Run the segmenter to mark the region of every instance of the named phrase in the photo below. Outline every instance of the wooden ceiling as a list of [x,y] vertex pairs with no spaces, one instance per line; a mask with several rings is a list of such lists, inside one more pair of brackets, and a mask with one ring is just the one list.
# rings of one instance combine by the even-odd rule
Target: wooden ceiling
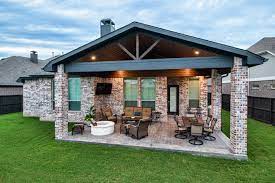
[[[141,59],[171,58],[194,57],[204,57],[217,56],[217,54],[209,51],[193,47],[189,45],[172,40],[164,38],[160,38],[156,36],[145,33],[138,33],[139,43],[139,55],[141,55],[153,44],[158,40],[159,41],[153,49]],[[132,55],[136,55],[136,33],[130,33],[122,38],[121,38],[108,43],[97,49],[91,51],[83,57],[80,58],[80,61],[88,62],[91,61],[106,61],[127,60],[132,60],[133,58],[128,54],[120,48],[119,44],[126,48]]]

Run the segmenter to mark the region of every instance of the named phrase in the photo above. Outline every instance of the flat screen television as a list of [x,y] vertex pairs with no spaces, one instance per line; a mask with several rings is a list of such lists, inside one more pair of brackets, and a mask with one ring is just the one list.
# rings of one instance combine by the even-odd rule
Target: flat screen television
[[112,88],[112,84],[110,83],[97,83],[96,90],[96,95],[102,95],[111,94]]

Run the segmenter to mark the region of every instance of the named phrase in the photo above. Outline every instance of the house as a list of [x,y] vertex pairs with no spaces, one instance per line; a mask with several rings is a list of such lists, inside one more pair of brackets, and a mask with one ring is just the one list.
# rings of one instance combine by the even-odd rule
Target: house
[[1,96],[0,103],[0,114],[5,113],[22,111],[22,102],[23,88],[23,84],[15,81],[21,76],[28,75],[32,73],[36,73],[41,71],[41,69],[45,64],[49,62],[49,60],[43,61],[45,60],[38,60],[37,52],[33,51],[30,54],[30,58],[18,56],[13,56],[0,60],[0,98]]
[[[136,146],[150,148],[184,151],[188,151],[192,153],[202,153],[220,156],[226,155],[241,159],[247,158],[247,107],[248,67],[262,64],[266,59],[249,51],[190,36],[137,22],[133,22],[115,31],[113,21],[109,19],[101,21],[101,37],[68,53],[50,61],[43,69],[54,74],[54,78],[37,77],[21,78],[23,83],[24,107],[24,116],[38,116],[42,120],[55,120],[55,138],[59,140],[78,141]],[[111,107],[114,114],[123,114],[124,107],[131,106],[149,107],[162,114],[161,119],[162,123],[150,126],[156,135],[150,136],[137,142],[125,137],[118,133],[102,138],[91,137],[88,133],[82,136],[72,136],[68,134],[68,122],[83,122],[84,116],[92,105],[100,112],[100,108]],[[205,144],[202,148],[195,148],[185,144],[184,140],[174,138],[175,122],[171,119],[171,115],[185,115],[189,106],[195,111],[199,106],[205,119],[208,115],[207,104],[207,78],[212,80],[212,100],[211,113],[218,120],[215,129],[221,140]],[[231,115],[230,140],[221,133],[221,94],[222,80],[220,76],[232,72],[231,93]],[[106,95],[97,95],[96,91],[98,83],[112,83],[111,93]]]
[[[249,82],[249,88],[248,95],[254,97],[275,98],[275,74],[274,70],[275,66],[275,37],[265,37],[250,47],[249,46],[248,50],[261,56],[268,59],[269,60],[265,62],[261,65],[254,66],[249,68],[248,70]],[[229,76],[224,78],[223,81],[223,94],[230,94],[230,74]]]

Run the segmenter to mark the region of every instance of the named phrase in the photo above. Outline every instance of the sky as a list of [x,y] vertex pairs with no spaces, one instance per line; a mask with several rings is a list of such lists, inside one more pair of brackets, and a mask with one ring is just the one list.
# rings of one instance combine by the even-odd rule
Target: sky
[[29,56],[29,53],[32,49],[38,51],[39,59],[46,59],[51,57],[53,52],[57,55],[70,51],[99,37],[99,23],[102,18],[110,18],[116,23],[116,29],[135,21],[156,26],[178,32],[245,49],[264,37],[275,37],[275,0],[161,0],[115,0],[111,1],[107,0],[87,0],[83,1],[75,0],[0,0],[0,58],[11,56]]

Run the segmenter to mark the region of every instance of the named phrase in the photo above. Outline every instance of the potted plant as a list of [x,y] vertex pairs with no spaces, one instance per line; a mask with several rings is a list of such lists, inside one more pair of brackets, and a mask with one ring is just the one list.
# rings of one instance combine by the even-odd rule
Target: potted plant
[[90,123],[94,126],[97,126],[97,124],[95,120],[94,120],[96,112],[96,108],[95,110],[94,106],[91,106],[88,113],[85,115],[85,121],[89,122]]

